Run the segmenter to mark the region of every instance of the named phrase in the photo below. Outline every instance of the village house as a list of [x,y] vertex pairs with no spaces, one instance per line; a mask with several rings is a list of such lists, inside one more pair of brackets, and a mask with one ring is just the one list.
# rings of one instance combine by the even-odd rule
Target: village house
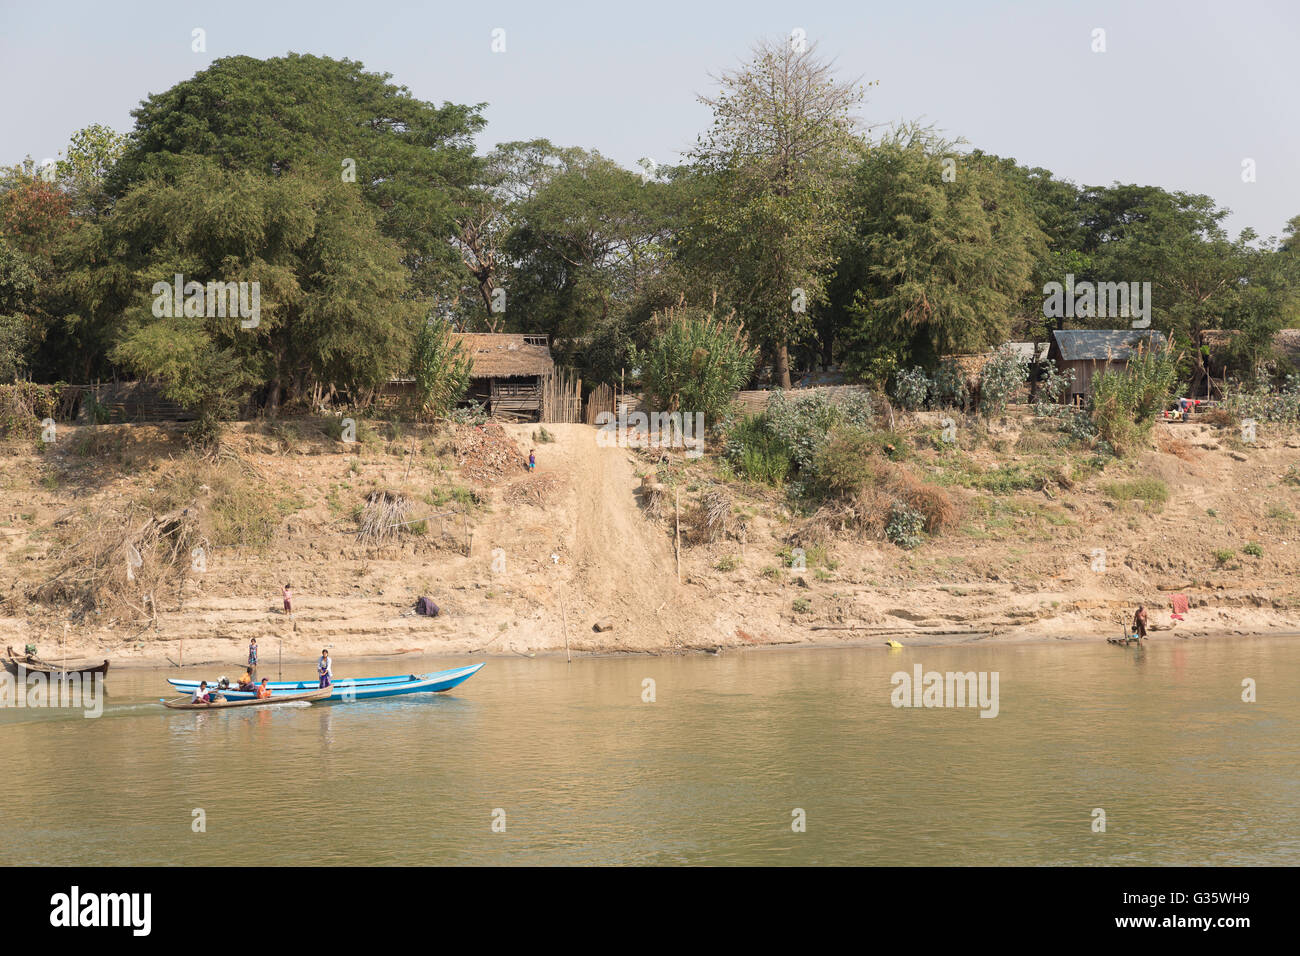
[[1087,400],[1091,392],[1093,378],[1102,371],[1123,371],[1131,358],[1141,350],[1165,350],[1168,346],[1168,340],[1164,333],[1151,329],[1122,329],[1118,330],[1055,330],[1048,351],[1048,357],[1062,373],[1074,371],[1068,394],[1062,398],[1072,404],[1080,404]]
[[472,363],[469,389],[464,399],[482,403],[493,416],[540,420],[543,412],[544,383],[555,371],[547,335],[489,333],[453,333],[453,338],[460,341]]

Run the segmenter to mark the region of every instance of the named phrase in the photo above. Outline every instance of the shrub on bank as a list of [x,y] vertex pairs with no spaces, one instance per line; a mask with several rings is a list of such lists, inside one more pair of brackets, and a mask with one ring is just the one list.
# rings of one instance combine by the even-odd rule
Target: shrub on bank
[[885,535],[888,540],[898,546],[909,550],[918,546],[922,541],[921,535],[925,519],[919,512],[900,502],[896,502],[890,506],[889,518],[885,528]]
[[1154,423],[1156,414],[1171,400],[1178,378],[1177,366],[1169,353],[1142,349],[1130,359],[1123,371],[1106,371],[1094,376],[1090,401],[1091,418],[1101,439],[1107,442],[1119,456],[1127,456],[1143,444]]

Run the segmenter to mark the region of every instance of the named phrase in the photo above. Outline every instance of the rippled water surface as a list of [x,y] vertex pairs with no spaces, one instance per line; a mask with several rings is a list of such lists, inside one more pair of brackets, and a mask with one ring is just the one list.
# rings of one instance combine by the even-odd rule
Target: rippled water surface
[[[496,659],[449,695],[207,713],[169,712],[156,703],[177,671],[113,671],[103,717],[87,720],[74,711],[0,710],[0,864],[621,864],[1300,864],[1300,641],[1284,638],[1162,643],[1140,651],[1102,645],[759,651],[714,657],[556,660]],[[990,720],[974,709],[893,708],[891,675],[920,663],[926,671],[997,671],[1000,713]],[[337,673],[357,676],[452,667],[467,660],[336,663]],[[1242,681],[1256,681],[1258,702],[1242,702]],[[1105,810],[1106,831],[1092,832],[1095,808]],[[806,814],[806,833],[791,830],[794,810]],[[654,702],[643,702],[645,679],[654,680]],[[195,810],[201,810],[207,832],[194,833]]]

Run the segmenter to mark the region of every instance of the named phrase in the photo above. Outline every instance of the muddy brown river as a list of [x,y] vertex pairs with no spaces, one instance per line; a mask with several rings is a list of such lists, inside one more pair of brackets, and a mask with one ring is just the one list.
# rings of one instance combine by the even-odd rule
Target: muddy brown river
[[[71,708],[0,708],[0,864],[891,864],[1300,864],[1300,639],[1233,638],[1159,643],[1139,650],[1092,644],[771,650],[685,658],[496,659],[450,694],[195,714],[161,708],[166,675],[214,676],[209,669],[113,671],[99,718]],[[465,659],[357,663],[339,657],[336,674],[360,676],[457,666]],[[284,674],[310,676],[310,664]]]

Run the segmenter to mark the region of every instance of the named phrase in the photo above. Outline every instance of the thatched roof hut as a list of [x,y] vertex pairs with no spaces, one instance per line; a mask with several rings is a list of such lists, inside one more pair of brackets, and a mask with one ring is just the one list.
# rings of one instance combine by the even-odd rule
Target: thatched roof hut
[[453,333],[453,338],[460,341],[472,363],[468,398],[483,403],[491,414],[523,417],[541,416],[543,381],[554,373],[555,367],[546,335],[491,333]]

